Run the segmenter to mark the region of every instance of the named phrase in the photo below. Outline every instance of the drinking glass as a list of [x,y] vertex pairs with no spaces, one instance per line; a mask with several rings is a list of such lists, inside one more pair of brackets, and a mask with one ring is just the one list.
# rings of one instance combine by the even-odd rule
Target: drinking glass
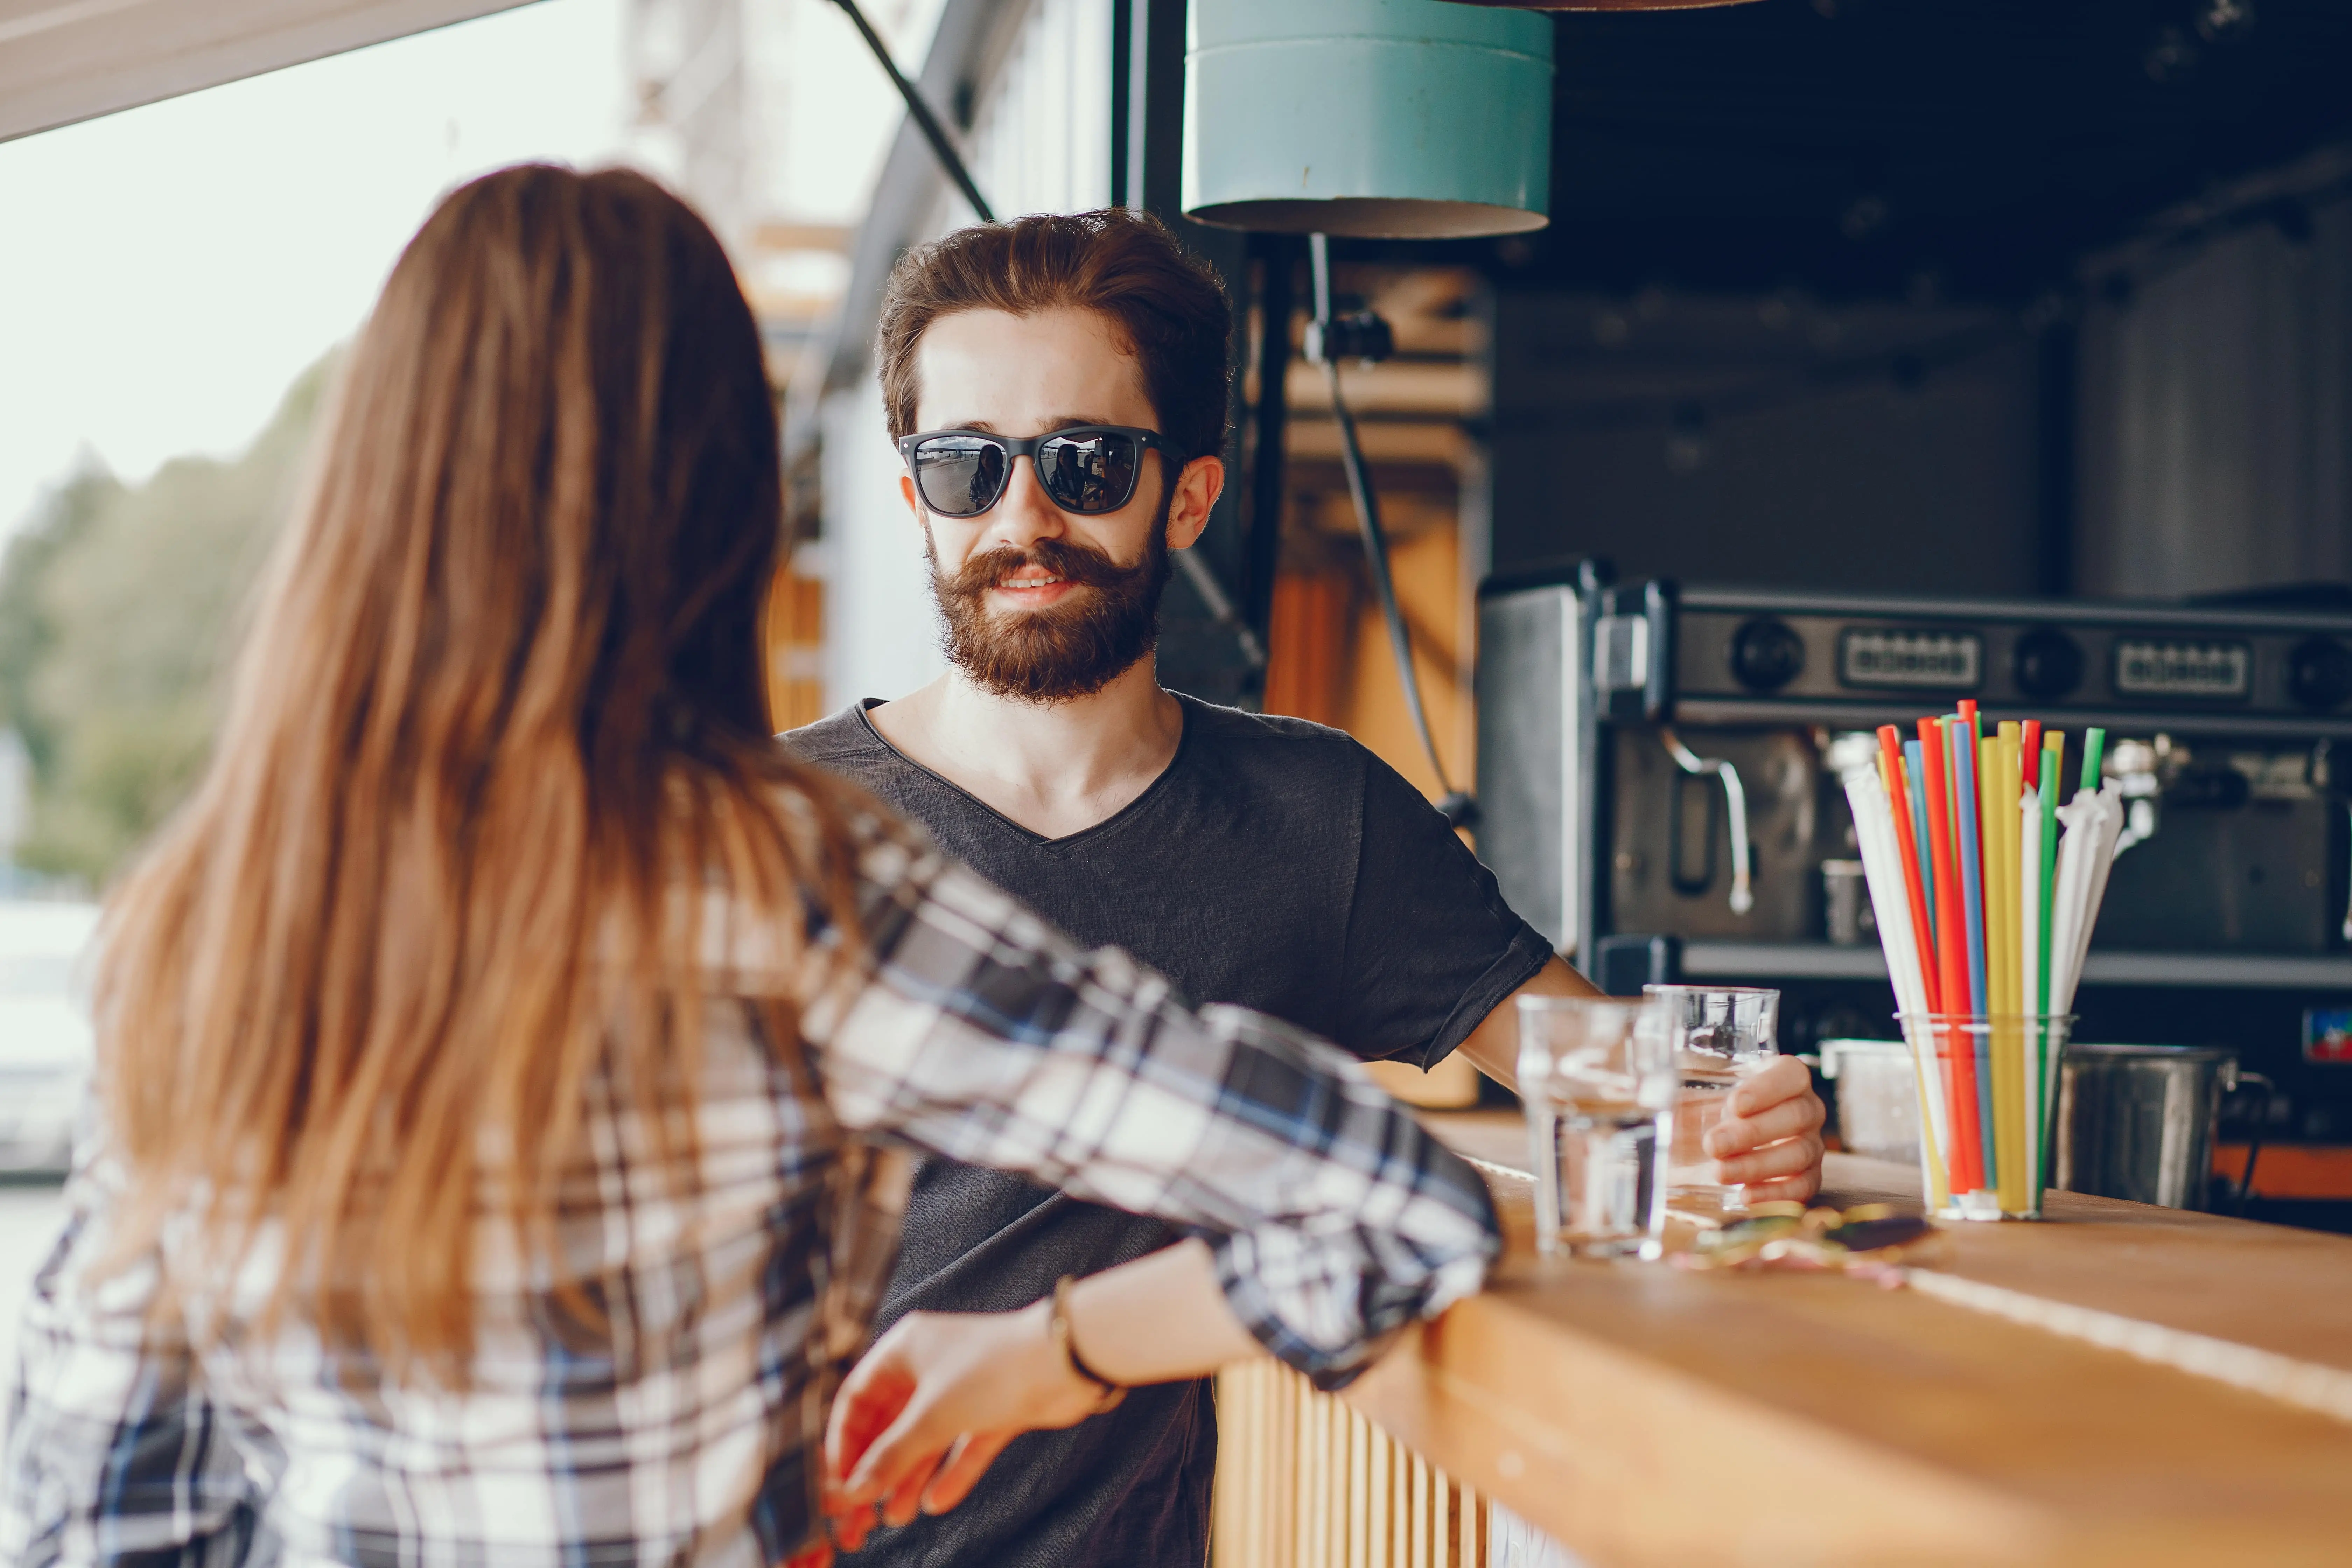
[[1517,999],[1519,1089],[1528,1119],[1535,1178],[1538,1237],[1541,1251],[1594,1257],[1660,1254],[1664,1216],[1658,1152],[1669,1142],[1678,1079],[1664,1013],[1656,1004],[1628,999],[1523,995]]
[[1715,1160],[1705,1150],[1706,1135],[1722,1118],[1728,1097],[1738,1084],[1769,1064],[1777,1055],[1778,990],[1760,988],[1645,985],[1644,996],[1664,1007],[1680,1078],[1680,1095],[1666,1172],[1666,1207],[1702,1220],[1738,1215],[1747,1209],[1741,1186],[1717,1181]]

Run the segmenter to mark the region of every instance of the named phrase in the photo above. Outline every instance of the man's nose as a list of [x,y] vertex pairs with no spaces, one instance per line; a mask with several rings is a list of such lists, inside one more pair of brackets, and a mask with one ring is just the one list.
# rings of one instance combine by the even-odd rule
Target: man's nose
[[1038,538],[1062,536],[1066,531],[1066,518],[1040,485],[1034,461],[1026,457],[1013,459],[1004,494],[989,515],[988,544],[1023,549]]

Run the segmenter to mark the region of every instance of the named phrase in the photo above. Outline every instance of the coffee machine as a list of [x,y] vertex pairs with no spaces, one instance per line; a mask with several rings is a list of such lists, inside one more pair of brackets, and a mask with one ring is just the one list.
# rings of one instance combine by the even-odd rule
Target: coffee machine
[[1512,904],[1607,991],[1631,994],[1649,981],[1710,980],[1782,986],[1794,1031],[1892,1033],[1883,963],[1859,889],[1841,767],[1873,755],[1876,725],[1903,726],[1974,699],[1988,720],[2034,717],[2068,732],[2072,771],[2087,725],[2108,731],[2105,769],[2126,795],[2126,828],[2085,969],[2077,1037],[2231,1046],[2283,1082],[2280,1133],[2352,1142],[2352,1069],[2330,1059],[2352,1023],[2352,620],[2342,611],[1833,594],[1615,581],[1601,563],[1490,579],[1480,595],[1478,847]]

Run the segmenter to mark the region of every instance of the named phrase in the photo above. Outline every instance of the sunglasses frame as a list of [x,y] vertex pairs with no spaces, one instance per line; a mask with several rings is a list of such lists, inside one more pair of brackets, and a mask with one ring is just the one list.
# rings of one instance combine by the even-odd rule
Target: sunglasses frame
[[[1064,504],[1045,484],[1042,470],[1036,470],[1036,452],[1050,441],[1099,434],[1117,435],[1134,438],[1144,451],[1160,451],[1173,468],[1181,469],[1186,460],[1180,449],[1160,434],[1145,428],[1106,425],[1085,425],[1062,427],[1031,437],[1010,437],[982,430],[950,428],[913,433],[899,438],[896,444],[925,510],[957,521],[984,517],[999,504],[1010,485],[1014,459],[1028,458],[1039,479],[1039,487],[1059,510],[1076,516],[1100,516],[1118,511],[1131,502],[1145,467],[1139,455],[1126,493],[1114,504],[1095,511],[1081,511]],[[940,510],[929,501],[915,467],[916,451],[924,441],[950,437],[984,441],[1001,447],[1006,455],[1004,479],[988,504],[973,511],[961,513]]]

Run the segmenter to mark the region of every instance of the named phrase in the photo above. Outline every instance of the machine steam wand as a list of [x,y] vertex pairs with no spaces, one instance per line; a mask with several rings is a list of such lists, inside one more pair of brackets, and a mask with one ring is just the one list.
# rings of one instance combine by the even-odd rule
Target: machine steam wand
[[1735,915],[1748,915],[1754,906],[1751,880],[1751,863],[1747,805],[1744,786],[1736,767],[1728,760],[1702,758],[1689,749],[1672,728],[1662,728],[1659,733],[1677,766],[1691,775],[1714,774],[1720,780],[1726,794],[1732,862],[1732,884],[1728,906]]

